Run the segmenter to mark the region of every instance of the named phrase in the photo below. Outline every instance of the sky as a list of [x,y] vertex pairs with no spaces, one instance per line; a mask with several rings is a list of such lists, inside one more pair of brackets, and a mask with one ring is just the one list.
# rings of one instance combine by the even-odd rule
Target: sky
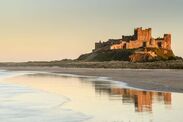
[[91,52],[94,47],[94,43],[100,40],[106,41],[111,38],[121,38],[122,35],[132,35],[135,27],[142,27],[146,28],[151,27],[153,32],[153,37],[162,37],[164,33],[172,33],[172,48],[175,54],[179,56],[183,56],[183,33],[182,35],[183,21],[183,1],[181,0],[0,0],[0,62],[33,61],[42,61],[59,60],[67,58],[75,59],[81,54],[87,53]]

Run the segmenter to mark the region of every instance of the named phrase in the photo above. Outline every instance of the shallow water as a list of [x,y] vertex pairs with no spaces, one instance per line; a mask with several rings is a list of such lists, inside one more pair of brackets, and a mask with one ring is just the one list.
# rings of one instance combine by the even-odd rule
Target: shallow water
[[31,121],[39,122],[82,122],[80,121],[89,122],[176,122],[174,121],[180,122],[182,121],[183,107],[183,94],[177,93],[144,91],[130,88],[123,83],[118,82],[114,82],[105,78],[89,77],[80,77],[73,75],[60,75],[45,73],[36,73],[10,72],[0,71],[0,78],[2,78],[0,82],[0,122],[33,122]]

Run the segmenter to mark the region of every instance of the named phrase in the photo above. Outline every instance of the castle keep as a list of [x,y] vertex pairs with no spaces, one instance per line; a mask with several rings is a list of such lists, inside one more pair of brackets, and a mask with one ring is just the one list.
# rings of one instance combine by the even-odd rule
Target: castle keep
[[129,36],[125,36],[123,35],[121,39],[110,39],[106,42],[99,42],[95,43],[95,49],[93,51],[95,52],[103,50],[107,50],[124,49],[129,49],[144,48],[160,48],[164,49],[171,50],[171,34],[164,34],[164,37],[162,38],[153,38],[152,35],[152,29],[150,28],[146,29],[142,29],[142,28],[143,27],[134,29],[134,34]]

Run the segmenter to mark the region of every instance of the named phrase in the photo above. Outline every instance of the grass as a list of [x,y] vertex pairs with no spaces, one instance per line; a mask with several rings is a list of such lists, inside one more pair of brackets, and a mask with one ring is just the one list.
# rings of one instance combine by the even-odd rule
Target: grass
[[122,50],[121,49],[119,50],[112,50],[114,51],[110,50],[102,51],[94,53],[85,54],[80,56],[78,59],[78,60],[82,61],[80,60],[85,61],[114,61],[112,60],[121,61],[127,61],[129,60],[129,56],[133,54],[135,50],[124,50],[126,49]]

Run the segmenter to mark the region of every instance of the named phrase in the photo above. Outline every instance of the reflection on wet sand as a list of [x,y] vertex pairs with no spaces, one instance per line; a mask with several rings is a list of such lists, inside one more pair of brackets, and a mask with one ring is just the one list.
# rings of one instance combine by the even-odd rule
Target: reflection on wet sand
[[150,112],[152,111],[152,107],[153,101],[155,99],[157,100],[155,101],[162,102],[166,105],[171,105],[171,93],[161,92],[143,91],[130,89],[120,88],[114,88],[107,84],[103,82],[97,82],[99,81],[95,82],[95,89],[97,93],[102,94],[102,92],[105,93],[109,94],[111,100],[117,100],[121,99],[123,103],[134,103],[135,107],[135,111],[138,112]]
[[[93,88],[94,88],[96,93],[100,95],[102,95],[102,93],[106,93],[110,98],[110,100],[122,100],[123,104],[134,104],[136,113],[137,112],[152,112],[152,107],[153,101],[159,102],[159,103],[163,102],[163,104],[167,105],[171,105],[172,98],[171,97],[171,93],[161,92],[144,91],[140,90],[128,89],[124,88],[120,88],[116,86],[114,87],[112,82],[106,81],[91,81],[86,78],[82,77],[78,78],[74,78],[76,83],[76,79],[82,84],[85,86],[84,84],[88,84],[88,85],[92,84]],[[69,79],[72,77],[68,76],[62,76],[51,74],[53,75],[47,74],[36,74],[32,75],[26,75],[33,78],[38,77],[43,77],[47,78],[47,79],[52,77],[54,78],[60,78]],[[57,79],[53,79],[55,80]]]
[[159,92],[145,91],[130,89],[122,88],[116,85],[112,82],[106,81],[95,81],[91,80],[88,78],[79,78],[67,76],[62,76],[50,74],[36,74],[32,75],[28,75],[19,77],[16,77],[14,81],[12,77],[11,80],[14,83],[23,84],[27,86],[31,86],[35,88],[40,89],[47,91],[52,92],[59,94],[62,94],[70,96],[74,98],[77,96],[76,99],[78,99],[79,95],[81,99],[82,94],[84,91],[86,95],[87,93],[90,98],[93,90],[94,89],[97,95],[104,97],[104,94],[108,96],[110,101],[114,101],[114,100],[118,101],[122,101],[121,105],[130,104],[134,104],[136,113],[137,112],[152,112],[153,106],[153,102],[155,102],[159,104],[163,103],[165,105],[171,105],[172,101],[172,97],[171,93]]
[[153,98],[155,97],[159,98],[163,98],[164,99],[159,99],[160,101],[158,102],[164,101],[165,104],[171,104],[171,93],[152,92],[146,91],[140,91],[127,89],[113,88],[111,90],[112,95],[113,94],[122,95],[122,100],[125,104],[126,100],[130,101],[128,100],[130,99],[134,102],[135,106],[137,112],[150,111],[152,111],[152,106]]

